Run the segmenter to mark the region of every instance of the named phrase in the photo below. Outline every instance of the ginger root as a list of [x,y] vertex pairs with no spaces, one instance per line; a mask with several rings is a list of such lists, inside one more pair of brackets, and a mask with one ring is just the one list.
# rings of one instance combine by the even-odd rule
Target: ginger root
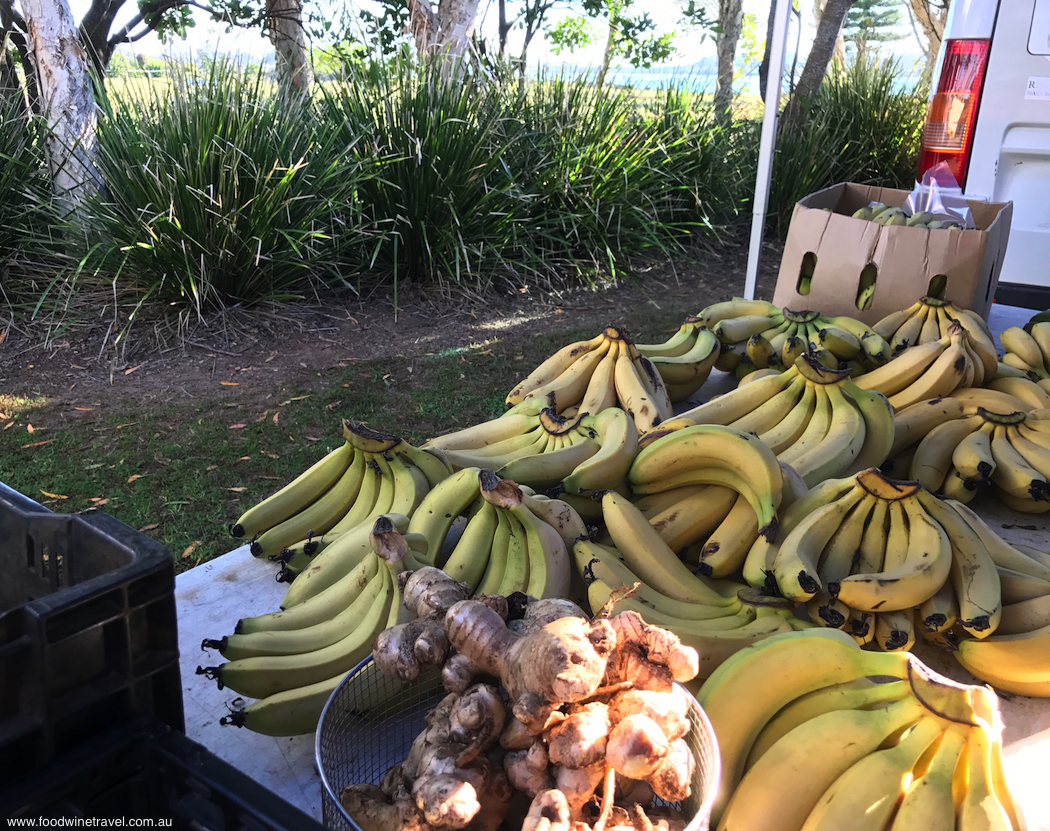
[[607,704],[595,701],[587,703],[546,731],[544,735],[552,763],[572,769],[584,768],[604,759],[610,722]]
[[658,770],[669,752],[669,743],[659,725],[646,715],[635,713],[620,720],[610,733],[607,746],[606,761],[616,772],[635,779],[647,779]]
[[673,690],[673,681],[687,682],[699,673],[699,657],[694,649],[682,645],[677,636],[667,630],[647,624],[636,611],[624,611],[609,619],[616,635],[616,649],[608,661],[606,685],[628,682],[636,688],[663,691]]
[[540,792],[535,796],[523,823],[520,831],[571,831],[572,821],[571,812],[565,796],[560,790],[550,789]]
[[536,734],[543,730],[550,715],[563,704],[589,698],[601,684],[606,671],[606,660],[616,644],[612,626],[605,620],[589,621],[576,617],[559,618],[524,636],[518,635],[507,628],[498,614],[477,601],[465,600],[454,604],[445,615],[445,629],[459,656],[480,672],[499,678],[512,701],[514,715]]
[[407,681],[416,679],[424,669],[441,667],[449,652],[449,642],[444,627],[444,614],[451,605],[470,596],[470,585],[456,581],[438,568],[424,567],[414,571],[402,573],[399,577],[405,607],[415,615],[415,619],[392,627],[379,634],[373,644],[374,661],[385,675]]

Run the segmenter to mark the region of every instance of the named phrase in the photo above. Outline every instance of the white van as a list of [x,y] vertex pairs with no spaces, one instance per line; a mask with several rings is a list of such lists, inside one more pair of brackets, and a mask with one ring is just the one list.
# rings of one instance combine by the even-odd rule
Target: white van
[[1050,309],[1050,0],[953,0],[948,18],[924,130],[918,177],[939,161],[947,161],[968,197],[998,202],[1013,201],[1012,226],[995,299],[1001,303],[1039,309]]

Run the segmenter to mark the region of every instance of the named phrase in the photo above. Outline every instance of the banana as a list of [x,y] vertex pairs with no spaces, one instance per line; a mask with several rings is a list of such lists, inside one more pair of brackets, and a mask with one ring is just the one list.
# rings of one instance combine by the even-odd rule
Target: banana
[[780,311],[777,307],[767,301],[755,299],[751,300],[740,298],[733,298],[732,300],[715,303],[705,308],[696,314],[708,328],[725,319],[739,317],[746,315],[764,315],[768,317]]
[[519,521],[509,511],[501,510],[500,513],[506,517],[509,532],[508,537],[506,563],[502,579],[497,590],[492,594],[506,596],[517,592],[525,593],[529,587],[530,573],[530,562],[526,532]]
[[673,385],[677,388],[693,387],[693,393],[706,381],[719,356],[721,347],[718,339],[712,331],[702,328],[697,330],[695,343],[688,351],[678,356],[646,356],[666,384]]
[[[987,379],[994,380],[1004,378],[1019,378],[1030,379],[1029,373],[1022,369],[997,361],[996,368],[991,376],[986,376]],[[1043,385],[1042,380],[1038,384]]]
[[655,344],[636,343],[635,346],[639,353],[650,358],[659,357],[677,357],[689,351],[695,344],[698,333],[706,328],[699,317],[689,316],[680,326],[676,332],[664,342]]
[[449,476],[453,471],[451,464],[444,458],[431,450],[416,447],[404,442],[395,450],[407,463],[414,466],[423,472],[431,488]]
[[757,408],[790,385],[799,372],[792,366],[778,375],[760,379],[731,391],[697,407],[678,414],[677,418],[688,419],[694,424],[712,424],[727,425],[743,417]]
[[921,299],[905,309],[891,313],[876,323],[871,327],[879,336],[888,341],[904,323],[924,307]]
[[286,610],[240,619],[235,628],[235,634],[249,634],[267,631],[283,631],[311,627],[331,620],[356,599],[378,572],[381,565],[378,557],[373,552],[340,580],[308,601]]
[[448,477],[429,491],[412,516],[407,531],[422,535],[427,541],[427,561],[434,566],[441,556],[446,537],[455,519],[467,509],[479,495],[478,468],[465,468]]
[[[991,451],[991,437],[995,426],[993,422],[986,421],[979,428],[963,438],[952,453],[952,464],[958,472],[961,477],[969,479],[988,480],[995,468],[996,463]],[[976,418],[983,419],[980,414]]]
[[776,501],[783,487],[783,477],[776,455],[757,438],[733,429],[716,425],[697,425],[679,430],[652,443],[638,454],[628,473],[628,481],[633,492],[639,494],[664,490],[683,484],[722,484],[733,488],[746,497],[758,515],[760,533],[768,537],[776,534]]
[[966,414],[977,413],[977,408],[981,407],[993,413],[999,413],[1030,412],[1033,407],[1015,396],[998,391],[984,388],[963,388],[951,392],[950,397],[962,403]]
[[893,478],[902,479],[909,478],[911,465],[918,447],[917,443],[888,458],[879,468],[882,473]]
[[454,432],[430,439],[423,444],[422,450],[461,451],[471,451],[495,445],[500,442],[517,438],[535,429],[537,425],[537,417],[545,402],[541,399],[530,399],[530,406],[535,407],[537,412],[529,414],[518,412],[508,412],[497,418]]
[[851,508],[831,537],[821,553],[817,568],[822,583],[836,582],[850,575],[853,569],[854,561],[858,559],[865,528],[877,502],[877,498],[867,493],[863,499]]
[[571,547],[576,540],[587,535],[588,531],[586,524],[574,508],[563,500],[540,495],[529,494],[526,487],[522,487],[524,503],[537,517],[552,526],[561,537],[567,548]]
[[934,428],[943,423],[963,417],[965,407],[964,403],[954,397],[941,397],[918,403],[897,411],[894,417],[894,440],[890,450],[890,457],[895,456],[906,448],[916,444]]
[[747,341],[744,349],[754,365],[759,368],[768,368],[771,361],[779,361],[779,355],[774,349],[769,340],[764,337],[764,332],[753,334]]
[[791,464],[802,477],[808,487],[827,479],[841,476],[854,465],[864,444],[866,436],[866,422],[860,411],[846,395],[841,382],[823,385],[832,408],[828,431],[820,442],[801,455],[785,458],[785,462]]
[[497,507],[485,500],[481,507],[468,521],[463,532],[447,560],[440,564],[441,569],[456,580],[470,585],[472,592],[477,588],[485,573],[499,520]]
[[773,564],[773,573],[781,594],[794,602],[806,602],[823,587],[817,571],[820,554],[851,509],[865,497],[866,492],[858,485],[842,497],[815,510],[801,520],[786,535],[780,543]]
[[722,344],[734,344],[746,342],[752,335],[760,333],[770,328],[770,317],[766,314],[753,314],[723,319],[711,326],[712,331]]
[[965,505],[955,502],[947,503],[959,514],[976,534],[997,567],[1012,570],[1050,582],[1050,565],[1032,557],[1013,547],[990,527],[975,513]]
[[590,340],[576,342],[563,347],[543,362],[508,394],[506,401],[507,405],[515,405],[520,403],[530,394],[553,381],[582,356],[591,352],[606,343],[606,337],[604,332]]
[[859,831],[883,831],[892,819],[905,789],[912,779],[912,772],[922,756],[942,735],[948,726],[941,718],[932,717],[920,719],[896,745],[875,752],[859,760],[837,779],[818,801],[802,827],[802,831],[828,831],[849,828]]
[[474,596],[489,596],[497,593],[505,577],[509,556],[512,522],[509,515],[506,511],[493,509],[496,515],[497,523],[494,532],[484,570],[480,580],[474,590]]
[[793,407],[799,403],[805,389],[806,383],[805,379],[800,376],[794,379],[789,385],[753,410],[728,425],[735,429],[760,435],[780,424]]
[[860,547],[854,560],[852,574],[874,574],[883,570],[889,530],[889,508],[890,502],[884,499],[877,499],[869,517],[861,541]]
[[[702,619],[737,614],[742,604],[736,595],[724,596],[709,582],[700,577],[699,584],[692,584],[695,590],[693,598],[689,601],[682,601],[670,596],[644,581],[628,567],[618,549],[602,545],[591,540],[581,539],[573,545],[573,556],[577,569],[584,577],[585,581],[594,578],[600,579],[613,588],[637,586],[636,591],[638,600],[647,605],[660,610],[667,615],[684,619]],[[601,570],[595,565],[596,561],[602,564]]]
[[429,481],[424,472],[417,467],[408,463],[401,455],[394,453],[388,461],[393,481],[393,494],[389,508],[385,513],[396,513],[410,517],[430,489]]
[[617,402],[614,378],[614,370],[619,350],[610,345],[591,374],[579,405],[579,412],[590,415],[598,415],[608,408],[615,407]]
[[1033,336],[1020,327],[1013,326],[1006,329],[999,334],[999,340],[1003,347],[1008,353],[1012,353],[1025,363],[1034,368],[1043,366],[1044,358],[1039,346]]
[[991,475],[991,480],[996,486],[1014,497],[1039,501],[1050,498],[1050,486],[1045,475],[1030,465],[1009,441],[1006,425],[997,424],[993,431],[991,441],[991,451],[996,463],[995,469]]
[[[374,524],[366,522],[340,536],[314,557],[310,563],[295,579],[281,600],[281,609],[289,609],[318,594],[339,581],[373,551],[371,539]],[[409,530],[409,518],[399,514],[384,514],[380,516],[390,520],[398,534]]]
[[883,611],[874,614],[874,641],[883,652],[906,652],[911,650],[914,645],[916,637],[914,610],[910,609]]
[[615,344],[619,349],[614,369],[614,381],[617,397],[622,409],[634,420],[640,432],[651,430],[663,420],[660,405],[647,389],[639,375],[639,371],[631,357],[627,342],[622,339]]
[[[965,333],[954,323],[949,336],[951,342],[920,377],[903,389],[888,397],[895,410],[903,409],[911,404],[949,394],[961,386],[968,366],[972,373],[972,362],[964,347]],[[864,381],[865,375],[859,381]]]
[[574,471],[576,467],[594,456],[601,448],[600,444],[587,436],[577,434],[575,443],[534,455],[520,457],[509,462],[497,471],[498,475],[530,486],[539,490],[545,490],[559,484]]
[[741,779],[718,824],[718,830],[761,828],[765,831],[798,831],[823,794],[850,767],[879,748],[890,736],[922,719],[936,717],[914,698],[908,697],[878,710],[841,710],[819,715],[792,730],[770,748]]
[[999,364],[1021,371],[1024,376],[1030,379],[1038,379],[1039,375],[1034,367],[1024,361],[1017,354],[1007,351],[1002,358]]
[[969,734],[966,753],[967,785],[957,812],[957,831],[1019,831],[1006,808],[999,800],[994,790],[991,757],[991,743],[988,733],[982,729],[973,729]]
[[[819,628],[779,634],[762,640],[737,652],[722,663],[707,679],[695,695],[718,735],[721,761],[721,779],[713,810],[713,821],[717,822],[741,780],[744,765],[754,741],[765,724],[786,704],[813,690],[870,675],[882,675],[905,678],[909,660],[906,654],[862,652],[850,636],[838,630]],[[763,819],[756,826],[745,821],[740,828],[767,828]],[[824,737],[836,737],[836,731],[828,731]]]
[[1032,338],[1036,342],[1042,357],[1042,363],[1044,366],[1050,364],[1050,325],[1046,320],[1038,322],[1029,321],[1029,324],[1025,327],[1029,332]]
[[916,623],[922,633],[929,634],[940,634],[952,628],[958,620],[959,610],[959,604],[951,580],[947,580],[932,596],[918,605]]
[[216,647],[227,661],[231,661],[254,656],[273,655],[299,655],[329,646],[353,633],[362,623],[368,611],[383,598],[389,579],[388,570],[384,567],[381,571],[377,569],[362,591],[352,598],[347,597],[345,606],[333,617],[305,627],[276,630],[263,630],[250,633],[236,633],[227,636],[216,642],[204,642]]
[[816,342],[819,347],[828,351],[843,360],[848,360],[857,356],[861,351],[861,344],[858,338],[851,333],[836,326],[828,325],[818,330]]
[[738,387],[746,385],[765,377],[771,377],[779,374],[782,370],[779,366],[775,368],[770,367],[759,369],[755,369],[749,372],[738,380]]
[[812,414],[805,429],[796,441],[777,455],[778,459],[798,469],[797,461],[810,450],[819,445],[827,434],[831,422],[832,410],[827,385],[821,384],[814,384],[815,398]]
[[717,578],[727,577],[737,572],[742,566],[748,552],[758,537],[758,519],[749,502],[741,495],[737,495],[734,505],[724,519],[710,535],[700,551],[699,569],[702,574]]
[[401,602],[395,579],[386,566],[385,590],[377,601],[373,602],[359,624],[350,634],[330,645],[310,652],[292,655],[269,655],[244,658],[222,664],[216,671],[220,687],[227,687],[241,695],[261,699],[270,695],[317,683],[341,673],[347,673],[371,653],[374,638],[386,628],[391,605]]
[[1023,633],[1050,626],[1050,592],[1045,594],[1015,603],[1004,604],[1000,624],[996,631],[997,636],[1022,634]]
[[[879,573],[847,576],[837,583],[829,583],[827,587],[830,593],[848,606],[859,610],[882,613],[914,607],[933,596],[948,579],[953,560],[952,544],[943,528],[926,514],[915,497],[907,497],[894,503],[903,509],[906,520],[906,547],[902,563],[894,567],[887,567]],[[886,556],[901,550],[900,545],[888,545]]]
[[736,491],[722,486],[709,485],[689,496],[685,497],[649,519],[650,523],[671,550],[678,552],[699,541],[706,540],[725,520],[741,497]]
[[857,385],[862,389],[881,392],[888,397],[903,390],[916,381],[930,368],[950,344],[950,338],[943,338],[936,341],[908,348],[898,354],[888,362],[878,368],[866,373],[856,380]]
[[865,354],[879,365],[890,358],[891,348],[884,338],[872,328],[855,319],[845,316],[829,317],[827,321],[837,328],[847,331],[856,338]]
[[966,748],[968,733],[973,729],[960,725],[951,725],[944,735],[924,773],[913,780],[907,787],[889,831],[914,831],[919,828],[925,831],[956,831],[955,814],[955,800],[953,796],[953,782],[961,754]]
[[932,520],[942,528],[951,545],[951,565],[949,577],[959,604],[959,625],[976,638],[984,638],[993,633],[998,625],[1001,614],[1001,585],[994,561],[974,528],[970,527],[963,515],[955,509],[955,503],[948,503],[925,491],[919,491],[918,497],[919,502]]
[[999,391],[1015,397],[1037,409],[1050,408],[1050,395],[1036,383],[1026,378],[998,378],[987,383],[987,388]]
[[[580,404],[588,387],[592,375],[607,352],[617,347],[623,341],[610,339],[607,334],[602,343],[595,348],[586,351],[554,378],[546,383],[525,394],[523,400],[535,398],[543,400],[560,413],[569,407]],[[507,403],[512,403],[509,395]]]
[[353,446],[346,442],[328,454],[279,490],[247,510],[230,526],[230,533],[237,538],[247,537],[252,538],[305,510],[308,506],[334,486],[345,473],[355,455]]
[[921,331],[930,310],[929,306],[922,304],[921,308],[915,313],[906,319],[891,336],[883,335],[890,343],[892,354],[896,354],[907,349],[919,345],[919,339]]
[[584,461],[579,463],[562,481],[562,486],[567,493],[574,494],[611,489],[622,483],[637,452],[638,432],[634,421],[621,408],[608,408],[598,415],[583,418],[580,424],[596,433],[600,442],[600,449]]
[[980,415],[974,415],[943,423],[929,431],[919,443],[912,460],[909,477],[918,482],[931,491],[938,491],[942,486],[954,459],[954,454],[961,443],[975,431],[979,432],[983,428],[984,420]]
[[523,529],[529,562],[529,577],[525,593],[537,599],[569,597],[570,592],[570,579],[572,568],[565,542],[553,527],[536,516],[522,500],[509,508],[513,516]]
[[1050,652],[1050,625],[1038,629],[1011,635],[993,635],[982,640],[965,639],[960,642],[955,657],[967,671],[998,689],[1022,695],[1045,697],[1050,697],[1050,668],[1046,657]]
[[502,467],[515,459],[542,454],[551,449],[554,437],[539,425],[529,432],[497,443],[487,447],[474,450],[449,450],[443,451],[455,471],[467,468],[493,469]]
[[939,340],[944,334],[941,330],[941,323],[945,316],[943,308],[939,306],[931,306],[919,335],[916,345]]
[[1000,567],[996,567],[1000,585],[1002,603],[1007,604],[1015,604],[1043,597],[1050,593],[1050,583],[1037,577],[1031,575]]
[[617,614],[626,611],[635,611],[650,624],[663,627],[676,626],[689,628],[697,633],[710,634],[737,630],[753,622],[757,615],[755,608],[739,602],[735,610],[728,610],[717,607],[700,607],[706,614],[692,614],[688,617],[681,617],[665,612],[663,607],[645,603],[628,592],[616,590],[594,573],[594,569],[603,570],[600,562],[591,569],[592,576],[588,583],[588,605],[595,615],[605,608]]
[[1024,460],[1044,478],[1050,479],[1050,446],[1050,442],[1040,443],[1033,441],[1019,431],[1017,425],[1006,425],[1003,429],[1010,444]]
[[251,553],[255,556],[266,556],[278,553],[287,546],[305,538],[310,533],[316,536],[322,535],[338,523],[353,506],[362,484],[362,472],[360,467],[350,464],[345,469],[335,484],[308,506],[293,516],[271,527],[253,539],[250,545]]
[[783,511],[777,533],[772,540],[761,535],[751,547],[745,559],[742,569],[743,577],[748,584],[755,587],[773,586],[773,564],[779,548],[777,543],[785,538],[799,523],[813,512],[825,504],[839,500],[852,491],[856,484],[853,477],[827,481],[809,490],[805,495]]
[[[651,522],[654,518],[675,507],[678,502],[701,493],[712,486],[704,485],[688,485],[633,499],[634,503]],[[731,506],[732,500],[728,497],[727,509]],[[702,505],[700,510],[706,510]]]
[[766,431],[759,434],[760,440],[770,448],[778,456],[799,440],[807,428],[815,410],[817,385],[807,383],[798,402],[785,416],[780,423]]
[[692,573],[689,569],[666,544],[637,508],[626,499],[613,491],[603,495],[602,507],[608,531],[626,566],[647,584],[661,593],[680,601],[711,604],[711,589],[706,583]]

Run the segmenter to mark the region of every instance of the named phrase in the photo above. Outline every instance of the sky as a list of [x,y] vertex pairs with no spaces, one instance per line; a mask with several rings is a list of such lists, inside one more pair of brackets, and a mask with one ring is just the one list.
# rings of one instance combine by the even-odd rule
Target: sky
[[[175,39],[166,45],[152,34],[134,44],[124,45],[120,50],[129,55],[141,52],[151,57],[160,58],[173,53],[177,56],[217,52],[250,55],[255,61],[272,55],[272,45],[258,30],[234,29],[228,33],[224,26],[210,22],[202,12],[194,11],[196,23],[186,40]],[[688,65],[702,58],[715,55],[713,39],[709,36],[705,39],[698,31],[688,32],[678,23],[680,0],[636,0],[635,9],[650,13],[660,32],[676,30],[679,34],[675,42],[678,52],[668,63],[672,65]],[[604,35],[596,28],[597,42],[590,47],[572,54],[555,55],[540,35],[529,45],[529,66],[541,62],[549,66],[565,63],[592,65],[600,64]],[[478,28],[491,45],[496,43],[497,10],[495,2],[486,3],[482,0]],[[806,55],[815,30],[812,0],[801,0],[801,52]],[[908,37],[887,45],[885,51],[901,54],[917,54],[918,46],[905,21],[899,31]],[[745,0],[744,10],[758,18],[760,30],[764,27],[769,7],[769,0]],[[89,4],[89,0],[69,0],[75,18],[79,20]],[[512,29],[509,42],[510,54],[520,51],[521,33]],[[348,4],[338,4],[333,16],[345,8],[354,8],[355,0],[348,0]],[[793,24],[788,47],[789,54],[793,51],[796,34]],[[126,19],[136,6],[134,0],[126,0]],[[560,10],[552,18],[552,22],[570,13]],[[357,7],[367,4],[368,0],[356,0]],[[717,2],[709,0],[708,5],[717,9]]]

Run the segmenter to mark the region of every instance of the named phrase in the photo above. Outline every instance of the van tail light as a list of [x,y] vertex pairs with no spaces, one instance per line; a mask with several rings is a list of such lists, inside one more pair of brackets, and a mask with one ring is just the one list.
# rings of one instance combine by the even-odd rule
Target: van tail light
[[947,163],[960,186],[965,188],[965,180],[973,139],[973,131],[991,43],[986,39],[960,40],[949,39],[945,44],[945,53],[937,89],[929,104],[923,132],[917,180],[921,181],[926,170],[943,161]]

